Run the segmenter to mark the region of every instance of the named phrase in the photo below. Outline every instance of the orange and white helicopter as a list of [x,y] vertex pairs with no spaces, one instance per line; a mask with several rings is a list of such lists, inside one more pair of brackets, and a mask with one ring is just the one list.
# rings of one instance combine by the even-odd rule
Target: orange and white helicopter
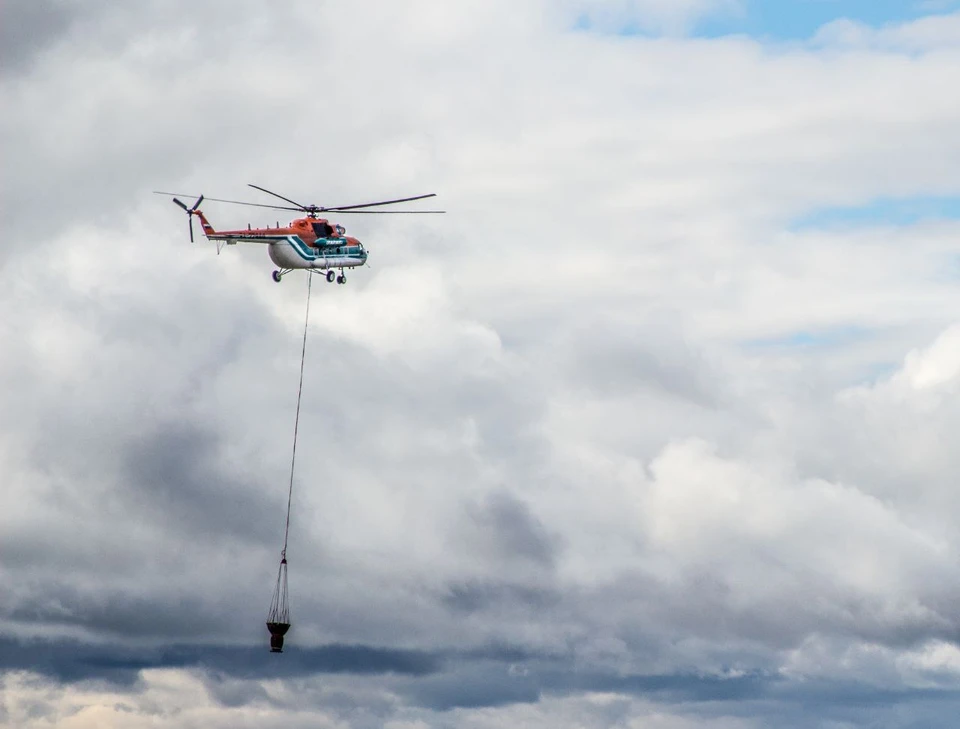
[[[363,209],[434,197],[435,193],[406,198],[352,205],[323,207],[314,205],[305,206],[290,199],[253,184],[248,185],[290,203],[295,207],[253,203],[200,196],[190,208],[173,193],[161,192],[155,194],[173,196],[173,202],[186,211],[189,219],[190,241],[194,241],[192,220],[194,216],[199,218],[206,239],[216,241],[218,254],[223,246],[244,242],[267,244],[269,257],[279,268],[272,273],[273,281],[280,282],[283,276],[295,270],[306,270],[310,273],[324,273],[328,282],[346,283],[344,269],[365,265],[368,253],[359,240],[347,235],[344,227],[318,215],[322,213],[353,214],[414,214],[445,213],[439,210],[382,211]],[[215,230],[198,206],[203,200],[283,210],[293,210],[306,213],[306,217],[295,219],[286,227],[264,228],[252,228],[222,231]],[[340,274],[335,276],[336,268]]]

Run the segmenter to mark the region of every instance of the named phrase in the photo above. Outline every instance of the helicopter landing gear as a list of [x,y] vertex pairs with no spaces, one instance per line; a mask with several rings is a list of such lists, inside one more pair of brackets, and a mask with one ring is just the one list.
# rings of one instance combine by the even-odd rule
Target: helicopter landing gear
[[272,277],[275,282],[279,283],[284,275],[291,272],[294,269],[282,269],[280,270],[274,270],[272,273]]
[[334,281],[335,275],[334,271],[330,270],[328,270],[326,274],[326,280],[331,283]]
[[337,283],[342,285],[346,283],[346,278],[345,276],[342,272],[340,275],[336,277],[336,279]]

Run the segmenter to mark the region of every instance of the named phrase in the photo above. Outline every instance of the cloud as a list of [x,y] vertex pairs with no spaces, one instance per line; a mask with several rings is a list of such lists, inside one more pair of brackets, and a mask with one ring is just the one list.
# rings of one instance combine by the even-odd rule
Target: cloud
[[68,4],[54,0],[40,0],[30,3],[11,3],[5,7],[4,20],[2,30],[3,68],[6,73],[22,71],[30,65],[46,49],[53,45],[67,32],[78,17],[76,9]]
[[[956,709],[957,561],[954,431],[957,423],[956,220],[794,229],[797,218],[879,199],[958,194],[957,104],[944,90],[956,73],[950,15],[881,29],[835,25],[809,44],[768,46],[750,38],[684,39],[697,17],[738,9],[722,3],[404,5],[288,2],[264,10],[258,3],[152,3],[22,15],[26,38],[1,78],[8,151],[0,300],[0,460],[6,502],[0,513],[0,612],[7,723],[85,725],[563,726],[845,726],[935,724]],[[257,246],[222,251],[185,240],[182,214],[154,189],[261,201],[247,181],[311,203],[333,204],[436,191],[447,216],[359,216],[343,221],[373,252],[346,286],[313,285],[289,550],[293,627],[282,657],[266,652],[265,614],[282,543],[306,288],[302,275],[274,285],[266,252]],[[217,227],[279,222],[271,212],[210,204],[205,210]],[[575,31],[581,12],[603,31],[634,25],[658,38]],[[791,345],[802,332],[855,332],[806,349]]]
[[[138,648],[121,644],[99,644],[63,639],[25,643],[4,638],[4,669],[22,670],[27,667],[47,677],[64,681],[90,681],[101,680],[123,684],[134,684],[144,670],[175,668],[201,668],[216,676],[243,678],[261,678],[266,665],[262,659],[265,652],[258,647],[207,644],[173,644],[151,649]],[[308,649],[293,647],[284,651],[283,660],[275,660],[267,671],[270,676],[291,678],[323,673],[343,673],[363,675],[390,674],[423,676],[438,672],[444,657],[420,651],[391,650],[361,645],[327,645]]]
[[586,24],[589,28],[613,33],[641,30],[645,32],[675,34],[687,33],[696,21],[712,15],[744,12],[742,0],[679,0],[675,2],[666,2],[658,0],[572,0],[561,4],[568,13],[576,13],[580,24]]
[[[912,53],[925,53],[948,50],[955,47],[960,36],[960,18],[955,14],[944,13],[921,18],[909,23],[889,25],[882,28],[875,28],[850,19],[840,19],[827,24],[820,29],[814,38],[814,42],[833,46],[890,50]],[[930,10],[946,10],[944,6]]]
[[[451,712],[407,711],[402,718],[386,718],[394,698],[389,692],[368,691],[365,705],[358,706],[345,697],[342,685],[332,681],[314,692],[286,692],[277,684],[266,686],[249,704],[227,707],[215,700],[223,695],[223,687],[214,687],[194,674],[167,670],[146,671],[143,683],[134,695],[116,693],[107,688],[85,685],[61,688],[22,674],[6,674],[5,687],[21,698],[9,713],[22,726],[29,728],[43,724],[29,712],[38,710],[57,716],[62,724],[74,728],[128,726],[177,726],[201,721],[210,726],[256,726],[260,727],[341,726],[346,722],[359,727],[387,726],[396,729],[437,725],[481,727],[509,726],[520,722],[536,726],[549,726],[574,719],[584,726],[606,726],[614,720],[639,722],[666,729],[702,726],[731,729],[754,725],[746,721],[725,717],[710,719],[688,717],[658,708],[646,702],[636,702],[597,692],[577,699],[548,699],[538,711],[524,704],[499,707],[457,709]],[[163,709],[173,700],[177,703],[177,710]]]

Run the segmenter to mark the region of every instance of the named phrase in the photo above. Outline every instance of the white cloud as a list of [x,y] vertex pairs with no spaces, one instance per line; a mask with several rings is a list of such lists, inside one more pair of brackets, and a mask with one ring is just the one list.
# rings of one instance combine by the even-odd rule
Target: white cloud
[[[866,48],[914,53],[955,50],[960,40],[960,14],[941,14],[922,18],[908,23],[893,24],[877,28],[849,19],[836,20],[823,26],[814,37],[814,42],[833,47]],[[933,10],[944,10],[948,8],[942,7]]]
[[[264,639],[262,624],[281,534],[303,311],[303,278],[273,284],[262,248],[214,252],[185,240],[182,214],[153,188],[255,200],[247,181],[321,205],[435,190],[446,217],[354,217],[343,222],[373,250],[370,268],[353,272],[346,288],[315,283],[290,552],[296,647],[334,641],[443,652],[518,645],[535,658],[509,656],[481,681],[447,666],[422,679],[336,679],[337,697],[363,705],[369,725],[442,726],[444,701],[532,701],[539,679],[554,687],[537,704],[455,710],[463,725],[753,726],[756,706],[731,699],[730,720],[685,705],[675,710],[562,682],[536,663],[558,655],[588,675],[747,676],[758,670],[784,674],[794,687],[837,676],[887,686],[951,685],[957,577],[955,387],[960,364],[953,269],[957,222],[789,231],[790,221],[823,207],[960,191],[960,102],[945,90],[959,70],[948,19],[840,35],[826,31],[809,47],[769,47],[753,41],[620,38],[569,30],[580,11],[611,27],[630,23],[678,34],[702,13],[736,11],[729,3],[566,3],[564,26],[546,3],[380,4],[282,2],[265,14],[257,4],[144,4],[141,18],[113,9],[65,24],[65,36],[1,81],[11,170],[1,183],[7,206],[0,340],[0,456],[9,506],[0,512],[4,631],[24,635],[63,633],[134,646],[208,639],[230,644]],[[73,706],[74,725],[144,721],[151,706],[168,726],[363,722],[322,708],[277,710],[278,699],[316,682],[280,681],[266,707],[242,701],[246,685],[210,686],[185,671],[149,672],[132,692],[8,679],[16,705]],[[209,205],[215,226],[276,221],[257,210]],[[808,349],[767,345],[797,333],[854,332]],[[862,383],[880,365],[896,372]]]

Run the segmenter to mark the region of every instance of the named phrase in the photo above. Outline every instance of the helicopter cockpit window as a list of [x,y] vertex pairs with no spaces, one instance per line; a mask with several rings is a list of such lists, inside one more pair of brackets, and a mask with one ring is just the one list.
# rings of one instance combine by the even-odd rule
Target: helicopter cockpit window
[[312,225],[315,235],[319,238],[325,238],[330,237],[333,231],[331,227],[327,223],[323,223],[313,222]]

